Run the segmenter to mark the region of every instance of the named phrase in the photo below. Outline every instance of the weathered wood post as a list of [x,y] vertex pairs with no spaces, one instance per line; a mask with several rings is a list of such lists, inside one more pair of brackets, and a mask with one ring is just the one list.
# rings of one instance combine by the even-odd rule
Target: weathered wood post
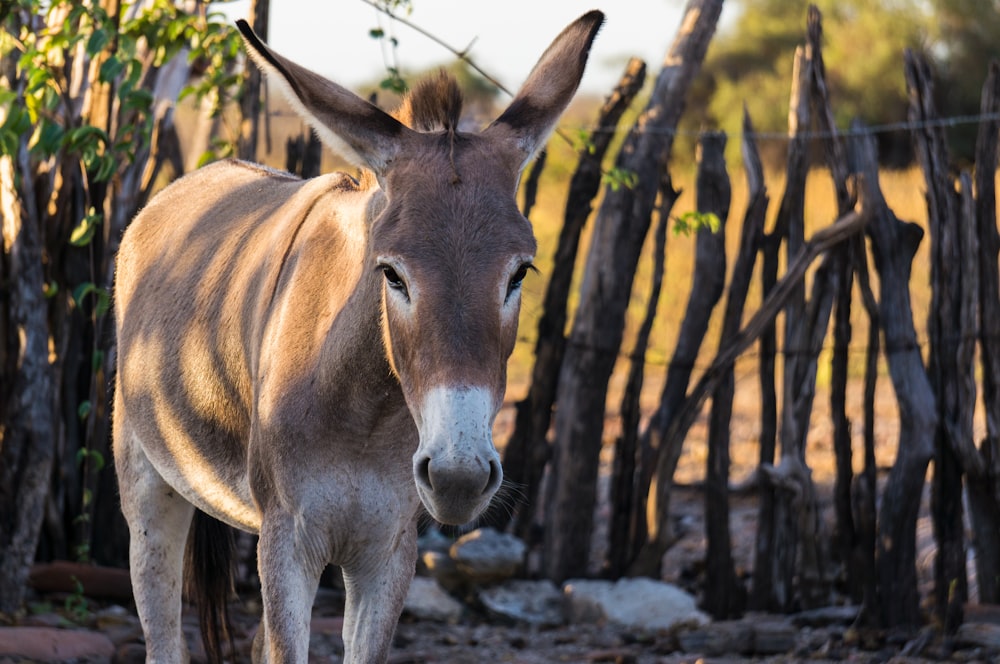
[[[706,580],[704,608],[718,619],[740,615],[746,607],[746,590],[736,575],[729,529],[729,498],[730,432],[735,386],[734,370],[732,366],[724,370],[719,385],[713,390],[709,429],[705,503],[706,544]],[[748,185],[749,199],[743,222],[739,248],[729,286],[719,345],[720,349],[732,343],[739,330],[763,231],[768,201],[761,162],[753,136],[753,129],[748,112],[744,109],[741,148]]]
[[568,315],[567,307],[581,234],[592,211],[592,201],[599,191],[602,175],[601,164],[620,120],[645,81],[647,65],[639,59],[631,59],[615,89],[605,102],[598,114],[597,127],[588,145],[580,148],[577,167],[570,182],[563,222],[543,303],[543,312],[539,322],[531,384],[527,396],[516,404],[515,428],[504,450],[503,466],[508,481],[521,488],[522,498],[512,517],[514,531],[527,540],[534,520],[544,468],[550,457],[548,438],[553,406],[557,397],[559,375],[566,344],[565,328]]
[[980,477],[970,475],[967,480],[970,518],[972,522],[980,603],[1000,604],[1000,530],[996,526],[1000,521],[1000,335],[1000,270],[997,263],[1000,250],[1000,235],[997,230],[995,178],[998,155],[998,137],[1000,133],[1000,63],[993,61],[990,66],[988,76],[983,88],[981,113],[984,117],[980,125],[976,148],[975,188],[976,193],[975,210],[979,243],[979,312],[980,320],[979,339],[981,354],[983,400],[987,427],[986,438],[980,443],[979,452],[983,460],[984,474]]
[[985,469],[974,445],[972,432],[976,395],[974,368],[978,299],[978,256],[972,207],[971,180],[966,174],[960,179],[961,191],[956,189],[943,127],[934,123],[938,118],[933,99],[933,86],[928,61],[908,51],[905,60],[906,79],[910,97],[909,118],[917,128],[913,130],[915,149],[925,177],[931,247],[931,305],[927,323],[930,346],[928,370],[937,408],[938,426],[935,437],[934,473],[932,487],[932,514],[938,550],[935,562],[935,603],[938,616],[947,631],[954,631],[962,621],[962,607],[968,595],[962,493],[963,473],[982,476]]
[[673,134],[684,109],[686,92],[705,55],[722,9],[722,0],[689,0],[676,38],[666,56],[647,107],[630,132],[619,155],[617,166],[636,175],[636,185],[608,189],[595,223],[594,234],[580,295],[580,302],[562,366],[549,498],[546,502],[545,573],[550,579],[561,580],[587,572],[596,493],[598,458],[602,442],[607,385],[622,341],[624,320],[638,258],[649,227],[662,165],[672,148]]
[[916,566],[916,523],[926,470],[933,453],[933,440],[937,419],[933,392],[924,367],[914,325],[909,290],[912,260],[924,233],[917,224],[901,222],[887,206],[879,185],[877,156],[873,137],[859,132],[851,140],[852,161],[862,175],[860,194],[872,217],[867,228],[880,281],[879,320],[885,339],[885,350],[890,374],[900,409],[900,432],[896,462],[889,474],[878,515],[876,574],[879,599],[877,610],[878,622],[890,628],[912,627],[920,623],[920,600],[917,587]]

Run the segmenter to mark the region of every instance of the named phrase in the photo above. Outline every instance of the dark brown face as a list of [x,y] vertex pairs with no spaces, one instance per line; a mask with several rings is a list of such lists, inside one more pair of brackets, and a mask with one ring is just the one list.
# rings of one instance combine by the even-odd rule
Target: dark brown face
[[383,276],[383,334],[388,356],[400,382],[421,437],[413,463],[419,496],[432,516],[445,523],[463,523],[475,517],[488,503],[503,477],[492,439],[492,427],[506,388],[506,363],[515,343],[520,305],[520,285],[530,267],[536,246],[529,223],[518,212],[514,199],[515,176],[484,140],[458,137],[453,170],[451,151],[425,151],[396,163],[386,186],[389,204],[372,228],[371,243],[374,266]]

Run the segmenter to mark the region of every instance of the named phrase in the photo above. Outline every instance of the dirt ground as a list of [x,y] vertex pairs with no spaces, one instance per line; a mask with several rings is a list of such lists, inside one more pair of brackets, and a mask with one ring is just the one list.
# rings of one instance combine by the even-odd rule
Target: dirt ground
[[[679,634],[638,634],[609,625],[574,625],[545,629],[501,622],[472,606],[459,624],[444,624],[403,618],[397,630],[390,661],[396,664],[515,662],[526,664],[549,662],[609,662],[645,664],[767,662],[836,662],[1000,661],[1000,647],[990,650],[942,640],[932,627],[907,635],[859,635],[848,622],[833,620],[806,623],[784,616],[749,616],[748,621],[784,621],[795,626],[793,646],[779,654],[684,652]],[[701,483],[705,465],[705,420],[703,416],[691,431],[678,467],[672,511],[682,537],[664,558],[664,579],[698,596],[702,583],[702,563],[705,549]],[[754,407],[759,401],[755,384],[739,381],[732,425],[732,480],[737,485],[749,477],[757,464],[759,425]],[[138,622],[131,607],[109,607],[93,601],[87,628],[108,635],[117,650],[113,659],[77,659],[72,661],[142,662],[145,657]],[[310,660],[340,662],[344,651],[341,638],[343,591],[321,588],[314,607]],[[831,488],[834,464],[826,396],[817,396],[807,455],[826,520],[832,525]],[[737,571],[745,576],[752,570],[758,499],[753,489],[732,492],[730,522]],[[898,419],[888,378],[879,382],[879,411],[875,434],[878,465],[883,474],[893,463],[898,435]],[[240,601],[232,606],[238,661],[247,661],[260,613],[259,598],[253,593],[242,593]],[[918,569],[922,594],[925,599],[932,588],[933,537],[926,502],[918,524]],[[185,624],[195,663],[203,660],[194,611],[186,609]],[[599,506],[594,541],[594,566],[598,566],[607,524],[607,507]],[[50,624],[58,620],[64,596],[35,598],[57,608],[29,619],[28,623]],[[852,404],[854,458],[861,458],[863,441],[860,423],[860,404]],[[974,607],[972,613],[1000,626],[1000,608]],[[602,476],[606,479],[613,449],[607,444],[602,454]],[[509,426],[509,408],[500,418],[498,440],[505,439],[504,426]],[[614,440],[616,423],[609,418],[606,440]],[[0,664],[30,660],[0,657]]]

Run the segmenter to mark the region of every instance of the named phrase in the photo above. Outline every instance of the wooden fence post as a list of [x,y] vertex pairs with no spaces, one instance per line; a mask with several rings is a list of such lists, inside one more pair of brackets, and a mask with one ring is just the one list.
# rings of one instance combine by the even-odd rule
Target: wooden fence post
[[654,264],[645,316],[637,334],[621,406],[622,434],[616,441],[611,480],[611,512],[609,534],[607,568],[610,576],[615,579],[625,574],[645,540],[645,496],[653,454],[647,437],[640,437],[641,394],[645,373],[646,351],[656,316],[665,271],[667,235],[671,212],[680,192],[674,189],[668,168],[662,170],[656,228],[654,234]]
[[559,406],[556,417],[550,497],[546,502],[547,524],[544,551],[546,577],[558,581],[587,572],[595,503],[598,459],[602,441],[607,386],[621,343],[625,315],[639,254],[649,227],[659,181],[659,173],[673,143],[673,133],[684,110],[686,92],[705,55],[722,9],[722,0],[689,0],[677,37],[667,55],[647,107],[628,136],[616,162],[619,168],[635,174],[635,186],[608,189],[595,223],[593,241],[581,290],[579,305],[561,371]]
[[982,119],[977,140],[975,179],[977,236],[979,240],[979,308],[980,322],[979,339],[981,350],[983,397],[987,428],[986,436],[979,448],[985,471],[982,477],[969,476],[967,481],[970,517],[972,522],[980,603],[1000,604],[1000,531],[995,525],[1000,522],[1000,270],[998,266],[1000,239],[997,229],[995,179],[998,155],[998,137],[1000,131],[1000,64],[995,60],[990,66],[981,101]]
[[[516,404],[515,428],[506,444],[503,461],[505,475],[510,482],[521,488],[522,498],[513,515],[513,531],[528,540],[534,519],[544,467],[551,456],[547,439],[558,388],[558,378],[566,345],[565,328],[568,314],[567,307],[581,234],[592,209],[592,202],[599,190],[602,176],[601,163],[614,136],[618,123],[645,81],[646,64],[634,57],[627,65],[615,89],[600,110],[595,131],[588,145],[580,148],[577,167],[570,182],[563,222],[543,303],[543,312],[539,323],[531,385],[525,398]],[[494,519],[497,526],[507,525],[498,514]]]
[[909,290],[912,260],[924,233],[917,224],[901,222],[886,205],[878,180],[878,164],[873,136],[857,133],[850,143],[854,162],[862,175],[860,196],[872,216],[867,228],[880,281],[879,320],[884,335],[888,365],[901,416],[897,458],[887,480],[878,517],[876,572],[879,606],[870,608],[877,610],[880,624],[893,628],[911,627],[920,623],[920,606],[916,574],[916,524],[926,470],[933,453],[933,438],[937,423],[934,395],[925,370],[914,326]]
[[[734,386],[733,370],[731,366],[724,370],[719,383],[713,391],[713,405],[710,420],[705,490],[705,523],[707,540],[706,563],[710,581],[706,586],[705,609],[720,619],[742,613],[746,600],[735,574],[729,531],[728,487],[729,465],[729,434]],[[725,230],[731,199],[731,186],[724,159],[726,136],[722,133],[705,133],[700,140],[700,158],[696,189],[698,212],[713,212],[720,220],[720,227],[712,233],[717,256],[711,263],[719,279],[718,293],[713,300],[718,301],[724,287],[726,269]],[[743,262],[740,266],[741,279],[731,285],[723,324],[726,337],[720,340],[720,347],[737,333],[742,317],[742,308],[746,293],[741,282],[746,270],[746,260],[752,261],[754,251],[741,246]],[[743,242],[751,241],[744,228]]]
[[974,445],[972,431],[976,398],[974,370],[978,293],[978,265],[970,177],[962,176],[962,193],[956,190],[943,128],[933,123],[937,119],[929,65],[922,57],[906,52],[906,77],[911,100],[909,118],[918,127],[913,130],[915,148],[926,179],[931,249],[931,306],[927,324],[930,342],[929,373],[937,407],[938,421],[932,494],[932,513],[938,550],[935,562],[936,611],[947,631],[954,631],[961,622],[963,604],[968,596],[962,498],[962,477],[965,472],[978,477],[984,475],[985,469]]
[[[735,388],[734,369],[730,366],[713,392],[709,431],[705,502],[705,522],[707,543],[705,600],[702,607],[718,619],[741,615],[746,606],[746,590],[736,575],[731,549],[729,526],[729,499],[730,431]],[[719,345],[720,349],[732,342],[739,330],[765,220],[768,202],[762,165],[753,136],[753,129],[748,112],[744,107],[741,145],[749,195],[741,232],[740,244],[729,286]]]

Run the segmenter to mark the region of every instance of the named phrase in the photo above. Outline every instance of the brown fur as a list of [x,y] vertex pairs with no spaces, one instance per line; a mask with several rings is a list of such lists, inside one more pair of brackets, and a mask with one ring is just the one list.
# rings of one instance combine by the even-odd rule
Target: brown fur
[[[336,173],[305,181],[239,162],[216,163],[173,183],[149,204],[126,231],[119,254],[116,290],[118,365],[114,415],[114,450],[123,508],[131,533],[130,563],[150,661],[178,661],[185,655],[180,623],[180,587],[184,543],[195,509],[230,525],[259,534],[258,557],[265,617],[253,650],[270,661],[305,661],[308,653],[309,610],[320,574],[330,561],[342,566],[347,594],[344,626],[345,662],[384,661],[417,558],[415,519],[421,504],[437,519],[457,524],[475,517],[488,504],[502,477],[490,430],[506,389],[506,364],[516,337],[519,297],[511,282],[535,253],[535,238],[513,199],[521,167],[538,149],[574,92],[601,15],[592,11],[557,37],[511,106],[529,110],[530,119],[510,110],[480,134],[457,131],[461,102],[453,81],[444,75],[415,89],[404,115],[412,129],[338,86],[267,49],[243,24],[248,50],[324,140],[372,172],[378,187]],[[223,577],[214,594],[226,594]]]
[[422,132],[434,132],[438,131],[453,132],[457,130],[461,114],[463,102],[462,94],[455,79],[444,70],[440,70],[436,75],[420,81],[406,97],[400,107],[394,114],[399,121],[414,130]]

